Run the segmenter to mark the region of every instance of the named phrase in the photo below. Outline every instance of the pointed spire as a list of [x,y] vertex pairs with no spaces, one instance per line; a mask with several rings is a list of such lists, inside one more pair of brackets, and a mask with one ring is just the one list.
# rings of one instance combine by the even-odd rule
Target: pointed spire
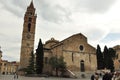
[[33,1],[34,0],[31,0],[30,6],[28,7],[34,8]]

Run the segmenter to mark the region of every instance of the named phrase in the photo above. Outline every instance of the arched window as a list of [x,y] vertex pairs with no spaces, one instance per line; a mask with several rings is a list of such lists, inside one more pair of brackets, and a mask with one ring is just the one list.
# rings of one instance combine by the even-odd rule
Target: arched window
[[31,28],[31,24],[29,22],[28,26],[28,30],[30,33]]

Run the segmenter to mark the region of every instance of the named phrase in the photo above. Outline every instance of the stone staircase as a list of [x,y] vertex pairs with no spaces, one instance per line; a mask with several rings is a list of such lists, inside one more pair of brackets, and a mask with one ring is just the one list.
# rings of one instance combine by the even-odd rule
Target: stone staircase
[[76,74],[71,71],[67,69],[66,71],[68,75],[72,78],[77,78]]
[[77,78],[90,78],[93,73],[94,75],[94,72],[73,72],[69,70],[67,70],[69,73],[70,77]]

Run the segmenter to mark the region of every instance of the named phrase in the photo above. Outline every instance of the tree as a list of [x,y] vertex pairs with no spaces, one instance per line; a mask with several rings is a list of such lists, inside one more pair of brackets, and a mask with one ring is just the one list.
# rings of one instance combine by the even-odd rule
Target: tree
[[56,72],[56,76],[58,76],[58,72],[60,69],[61,72],[65,70],[66,68],[66,63],[64,62],[64,58],[62,56],[59,58],[58,58],[54,56],[50,58],[49,63],[52,67],[52,70],[53,68]]
[[116,52],[113,48],[109,48],[108,53],[109,51],[109,56],[108,54],[109,58],[108,63],[109,64],[108,69],[110,69],[112,73],[114,70],[114,61],[113,61],[116,56]]
[[104,65],[103,54],[101,51],[101,49],[99,45],[97,45],[96,55],[97,59],[97,68],[98,70],[103,69],[104,69]]
[[31,55],[29,60],[29,64],[26,70],[27,74],[34,74],[35,72],[34,68],[35,70],[34,65],[34,55],[32,50]]
[[44,54],[43,49],[43,45],[41,39],[39,41],[38,48],[36,50],[36,72],[37,74],[41,74],[43,70],[43,65],[44,67],[43,62]]
[[116,56],[116,51],[114,49],[110,48],[108,49],[105,45],[104,50],[103,54],[104,52],[104,57],[105,67],[106,69],[110,69],[111,72],[115,71],[114,70],[114,61],[113,60]]
[[108,55],[109,57],[108,49],[106,45],[104,48],[103,54],[104,62],[104,68],[108,69],[109,64],[108,63],[109,59]]

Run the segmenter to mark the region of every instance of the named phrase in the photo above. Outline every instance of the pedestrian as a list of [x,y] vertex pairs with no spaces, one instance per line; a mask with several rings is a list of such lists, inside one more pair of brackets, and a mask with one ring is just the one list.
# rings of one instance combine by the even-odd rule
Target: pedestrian
[[16,77],[18,80],[18,74],[16,72]]
[[95,80],[99,80],[99,76],[98,73],[95,73]]
[[16,77],[16,73],[14,73],[14,80]]
[[102,80],[112,80],[112,74],[107,72],[103,75],[103,76]]
[[15,71],[14,75],[14,79],[18,79],[18,75]]
[[95,74],[91,75],[91,80],[94,80],[95,76],[93,75]]
[[113,75],[112,80],[116,80],[116,72],[114,72]]

